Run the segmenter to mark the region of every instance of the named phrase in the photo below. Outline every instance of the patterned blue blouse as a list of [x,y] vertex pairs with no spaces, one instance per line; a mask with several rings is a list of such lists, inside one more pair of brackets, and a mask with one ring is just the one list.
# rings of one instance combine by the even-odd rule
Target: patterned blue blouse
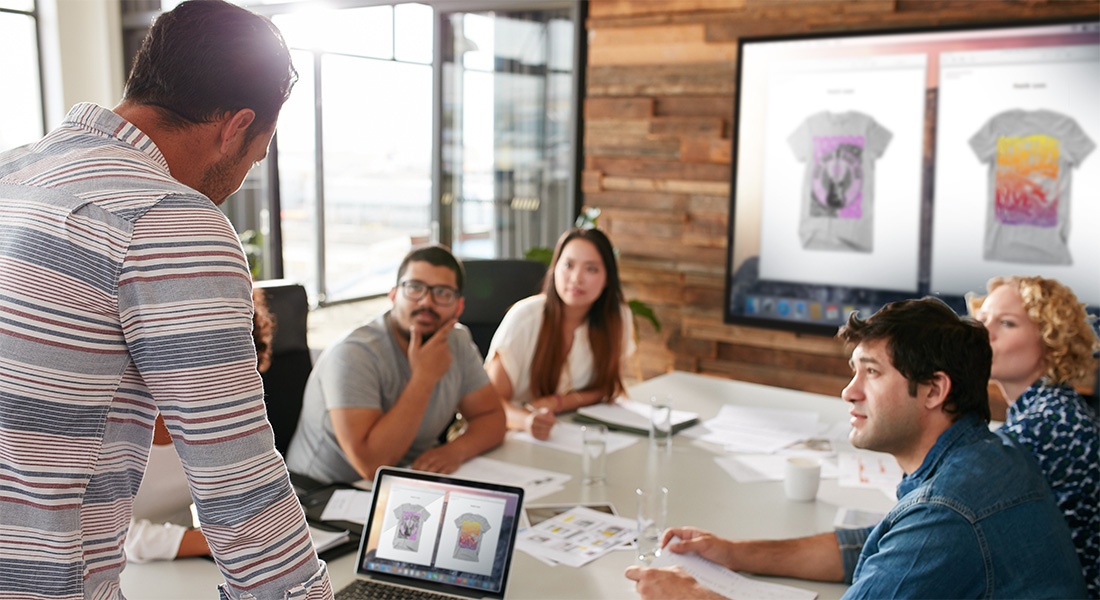
[[1071,386],[1045,385],[1041,381],[1036,383],[1008,408],[1005,424],[999,432],[1030,450],[1036,457],[1068,522],[1083,570],[1090,597],[1100,598],[1100,461],[1100,426],[1090,415],[1084,401]]

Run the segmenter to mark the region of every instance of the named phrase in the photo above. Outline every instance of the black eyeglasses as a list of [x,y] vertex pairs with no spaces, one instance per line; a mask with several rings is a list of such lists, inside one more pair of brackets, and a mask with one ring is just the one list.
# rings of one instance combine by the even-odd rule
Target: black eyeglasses
[[430,286],[423,282],[416,280],[409,280],[400,283],[399,286],[402,290],[405,297],[411,300],[421,300],[430,290],[433,301],[441,306],[451,306],[461,295],[457,289],[447,286],[442,285]]

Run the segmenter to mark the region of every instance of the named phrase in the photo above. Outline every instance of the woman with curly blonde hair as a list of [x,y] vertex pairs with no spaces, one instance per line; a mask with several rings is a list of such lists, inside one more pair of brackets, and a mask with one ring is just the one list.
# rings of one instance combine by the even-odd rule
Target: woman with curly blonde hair
[[1100,427],[1089,412],[1084,399],[1071,387],[1096,371],[1096,361],[1093,354],[1100,345],[1082,305],[1069,288],[1053,279],[1014,276],[993,278],[987,285],[988,296],[967,298],[971,313],[988,328],[993,352],[991,379],[1000,386],[1009,405],[1001,435],[1028,449],[1035,455],[1069,524],[1091,598],[1100,597],[1100,510],[1097,505],[1100,486]]

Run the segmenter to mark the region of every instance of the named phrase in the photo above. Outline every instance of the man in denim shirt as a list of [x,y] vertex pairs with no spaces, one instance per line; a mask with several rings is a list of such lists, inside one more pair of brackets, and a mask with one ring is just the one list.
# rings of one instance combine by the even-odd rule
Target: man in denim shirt
[[[990,374],[991,352],[986,329],[974,320],[959,317],[940,301],[928,298],[890,304],[864,321],[853,314],[837,336],[854,348],[850,362],[854,375],[841,397],[851,404],[851,442],[855,447],[891,453],[907,474],[898,487],[899,502],[875,528],[854,531],[840,530],[799,539],[733,542],[692,527],[669,529],[665,535],[666,549],[676,553],[694,552],[728,568],[762,574],[851,583],[845,598],[1084,598],[1085,587],[1067,526],[1034,459],[988,431],[989,412],[986,385]],[[643,598],[719,598],[681,569],[629,568],[626,573]]]

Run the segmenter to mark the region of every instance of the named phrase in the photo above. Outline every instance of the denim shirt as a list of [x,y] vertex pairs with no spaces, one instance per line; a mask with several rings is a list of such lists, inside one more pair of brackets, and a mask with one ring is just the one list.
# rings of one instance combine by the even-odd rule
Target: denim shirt
[[843,598],[1084,598],[1086,591],[1069,530],[1044,479],[1033,459],[1020,449],[1003,443],[978,417],[962,417],[940,436],[917,471],[904,477],[898,487],[899,502],[877,526],[868,530],[836,531],[847,578],[851,573],[851,586]]

